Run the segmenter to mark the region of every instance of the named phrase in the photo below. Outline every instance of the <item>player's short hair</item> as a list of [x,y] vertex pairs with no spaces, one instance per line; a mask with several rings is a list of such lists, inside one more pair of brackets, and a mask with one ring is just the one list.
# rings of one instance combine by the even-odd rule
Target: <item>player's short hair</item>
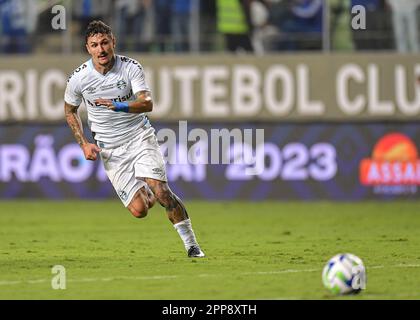
[[85,43],[89,42],[88,41],[88,38],[94,35],[99,34],[105,34],[111,36],[111,39],[113,36],[112,31],[111,27],[110,27],[102,21],[98,20],[93,20],[95,21],[91,21],[87,27],[85,34]]

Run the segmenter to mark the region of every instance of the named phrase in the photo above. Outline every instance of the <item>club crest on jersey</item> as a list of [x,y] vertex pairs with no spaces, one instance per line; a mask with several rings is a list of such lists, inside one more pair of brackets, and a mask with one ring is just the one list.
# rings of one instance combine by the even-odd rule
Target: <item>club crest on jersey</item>
[[127,83],[123,80],[121,80],[116,83],[118,84],[116,84],[118,89],[122,90],[126,88],[127,87]]

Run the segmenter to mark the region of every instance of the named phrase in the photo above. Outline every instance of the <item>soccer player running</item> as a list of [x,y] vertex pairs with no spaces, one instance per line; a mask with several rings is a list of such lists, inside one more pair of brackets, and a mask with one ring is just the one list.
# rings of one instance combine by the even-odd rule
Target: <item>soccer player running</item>
[[[114,53],[116,41],[111,28],[101,21],[92,21],[87,28],[85,38],[87,51],[91,55],[91,59],[84,63],[69,76],[65,93],[65,114],[67,122],[71,129],[87,160],[95,161],[99,153],[109,179],[125,207],[137,218],[144,218],[156,200],[165,208],[169,219],[182,239],[189,257],[205,257],[198,244],[183,202],[168,187],[165,165],[154,130],[145,114],[153,110],[153,102],[150,89],[146,83],[143,68],[137,61]],[[81,121],[77,110],[83,99],[88,111],[88,123],[96,144],[90,143],[84,135]]]

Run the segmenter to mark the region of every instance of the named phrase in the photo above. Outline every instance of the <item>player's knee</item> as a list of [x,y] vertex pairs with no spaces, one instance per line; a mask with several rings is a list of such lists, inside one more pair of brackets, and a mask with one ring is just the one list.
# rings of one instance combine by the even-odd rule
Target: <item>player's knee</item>
[[133,208],[135,207],[130,207],[129,210],[134,217],[137,218],[145,218],[147,216],[148,212],[148,210],[146,206],[145,207]]
[[128,209],[134,217],[138,218],[142,218],[146,217],[148,212],[149,206],[145,199],[139,191],[133,199],[128,207]]

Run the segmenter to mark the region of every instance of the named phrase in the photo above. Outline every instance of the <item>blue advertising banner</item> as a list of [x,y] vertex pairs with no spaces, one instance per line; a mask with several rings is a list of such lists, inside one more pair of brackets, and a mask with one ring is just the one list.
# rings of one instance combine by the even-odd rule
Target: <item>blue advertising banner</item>
[[[167,174],[171,189],[183,198],[190,199],[225,200],[240,199],[255,201],[262,200],[348,200],[353,201],[371,199],[418,199],[420,180],[420,127],[418,123],[367,123],[363,124],[327,123],[310,124],[264,123],[160,123],[153,124],[167,165]],[[85,160],[79,146],[75,143],[70,129],[64,124],[9,124],[0,126],[0,199],[22,198],[59,199],[118,199],[100,161],[93,162]]]

